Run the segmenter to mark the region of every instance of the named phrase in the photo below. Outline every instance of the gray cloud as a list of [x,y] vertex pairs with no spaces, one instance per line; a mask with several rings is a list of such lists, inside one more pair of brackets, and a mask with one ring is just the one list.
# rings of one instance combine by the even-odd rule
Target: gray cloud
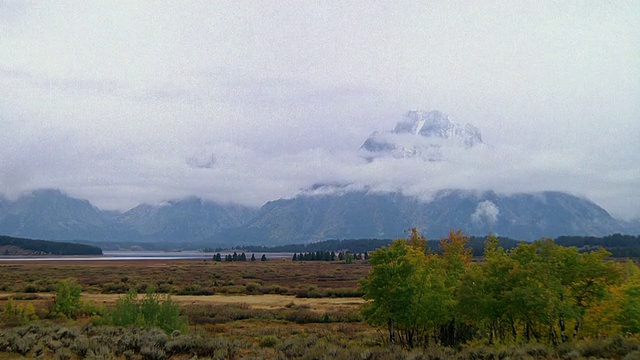
[[[258,205],[279,197],[289,197],[315,183],[336,182],[358,188],[402,191],[427,198],[439,188],[490,189],[500,192],[559,190],[586,196],[621,218],[640,217],[640,157],[635,146],[640,129],[640,43],[640,11],[634,1],[583,4],[483,3],[464,5],[448,2],[390,4],[352,3],[346,4],[266,3],[244,4],[106,3],[59,2],[51,3],[0,3],[0,189],[9,196],[40,187],[58,187],[74,195],[86,197],[101,207],[123,209],[137,204],[193,195],[217,201]],[[356,151],[371,132],[392,129],[401,114],[412,108],[439,109],[459,122],[477,125],[493,151],[453,153],[450,163],[424,163],[411,160],[365,162]]]

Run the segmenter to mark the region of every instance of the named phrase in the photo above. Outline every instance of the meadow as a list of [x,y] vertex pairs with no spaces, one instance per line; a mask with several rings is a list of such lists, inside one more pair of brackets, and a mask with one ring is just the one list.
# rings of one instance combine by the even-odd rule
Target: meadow
[[[516,343],[491,346],[478,342],[454,348],[437,346],[409,349],[389,344],[385,330],[368,324],[363,319],[360,308],[364,302],[359,284],[372,270],[366,261],[344,262],[318,262],[279,259],[270,261],[224,262],[193,260],[77,261],[16,261],[0,263],[0,327],[0,359],[36,358],[53,359],[361,359],[526,359],[538,358],[553,359],[611,358],[631,360],[640,358],[640,346],[637,338],[620,336],[583,340],[557,346],[540,343]],[[151,290],[178,305],[188,327],[179,331],[165,332],[156,328],[115,326],[103,323],[100,318],[132,289],[141,294]],[[81,289],[82,309],[73,319],[51,314],[57,283],[74,278]],[[14,310],[15,316],[9,316],[7,304]]]

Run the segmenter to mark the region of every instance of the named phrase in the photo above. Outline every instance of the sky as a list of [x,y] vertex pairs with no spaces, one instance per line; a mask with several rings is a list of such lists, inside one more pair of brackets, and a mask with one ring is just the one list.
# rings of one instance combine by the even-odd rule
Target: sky
[[[293,196],[316,183],[331,182],[424,196],[440,189],[492,190],[500,193],[564,191],[593,200],[619,219],[640,218],[640,26],[640,2],[628,1],[222,1],[167,2],[161,1],[0,1],[0,193],[9,198],[40,188],[57,188],[73,196],[89,199],[98,208],[123,211],[142,203],[156,204],[193,195],[216,202],[259,206],[271,200]],[[366,162],[357,150],[373,131],[390,131],[405,112],[412,109],[443,111],[454,121],[476,125],[492,151],[481,155],[464,153],[445,163],[425,163],[413,159]]]

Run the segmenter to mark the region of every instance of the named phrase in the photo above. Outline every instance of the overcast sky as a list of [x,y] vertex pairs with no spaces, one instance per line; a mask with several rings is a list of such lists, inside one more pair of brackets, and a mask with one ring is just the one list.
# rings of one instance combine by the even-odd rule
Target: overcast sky
[[[210,200],[259,206],[269,200],[291,196],[315,183],[332,181],[392,190],[397,187],[410,194],[425,194],[441,188],[490,189],[500,192],[559,190],[590,198],[618,218],[640,218],[640,2],[636,1],[355,1],[206,1],[198,2],[70,1],[0,1],[0,191],[10,198],[37,188],[58,188],[102,208],[125,210],[141,202],[154,203],[194,195]],[[371,132],[390,130],[408,109],[440,110],[459,122],[477,125],[492,150],[491,155],[462,155],[448,163],[422,163],[412,160],[365,162],[356,151]]]

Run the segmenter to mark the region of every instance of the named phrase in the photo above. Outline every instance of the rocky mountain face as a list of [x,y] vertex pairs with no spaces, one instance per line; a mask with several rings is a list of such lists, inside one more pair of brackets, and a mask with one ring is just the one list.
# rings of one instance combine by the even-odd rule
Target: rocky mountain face
[[429,161],[438,161],[447,160],[447,150],[453,148],[463,148],[468,149],[484,147],[480,130],[471,124],[462,125],[451,121],[447,115],[437,111],[428,112],[414,110],[406,113],[392,131],[380,132],[376,131],[367,138],[360,149],[366,158],[373,159],[386,156],[397,158],[417,157]]
[[547,192],[532,194],[499,195],[493,192],[476,192],[455,190],[439,191],[431,201],[424,201],[398,193],[350,192],[313,196],[301,195],[294,198],[271,201],[258,210],[235,205],[221,205],[194,198],[172,202],[159,206],[141,205],[124,213],[102,212],[87,201],[73,198],[55,190],[43,190],[24,196],[13,202],[5,200],[0,208],[0,234],[30,238],[54,240],[117,241],[143,242],[162,241],[182,243],[207,241],[212,244],[279,244],[307,242],[340,238],[401,238],[409,228],[417,227],[432,240],[446,235],[450,229],[460,229],[470,235],[484,236],[490,232],[520,240],[528,240],[565,235],[583,235],[602,236],[629,230],[629,223],[615,220],[603,209],[589,200],[559,192]]
[[493,192],[475,192],[453,190],[440,192],[430,201],[426,202],[396,193],[379,193],[353,192],[345,194],[317,196],[300,196],[293,199],[279,200],[266,204],[255,218],[241,227],[223,232],[218,236],[234,243],[246,242],[276,244],[309,242],[332,238],[395,238],[404,236],[408,228],[417,227],[430,239],[438,239],[448,234],[450,229],[459,229],[470,235],[484,236],[491,232],[499,235],[521,240],[534,240],[544,237],[556,237],[562,235],[588,235],[599,236],[620,232],[623,226],[603,209],[588,200],[560,192],[547,192],[531,194],[499,195]]
[[171,202],[161,206],[141,205],[124,213],[99,210],[87,201],[71,197],[57,190],[39,190],[12,201],[4,200],[0,205],[0,234],[34,239],[57,240],[110,241],[169,241],[184,242],[203,241],[222,229],[240,225],[252,217],[256,210],[236,205],[221,205],[194,198]]
[[100,211],[92,205],[88,201],[69,197],[56,190],[38,190],[30,194],[23,196],[12,202],[7,200],[0,207],[0,234],[21,237],[39,239],[62,240],[70,239],[69,236],[74,236],[74,239],[92,238],[104,236],[107,225]]
[[252,218],[257,210],[232,204],[222,205],[203,201],[198,198],[189,198],[178,201],[172,201],[160,206],[154,206],[143,204],[131,209],[115,219],[116,224],[133,230],[143,238],[164,241],[175,241],[179,242],[200,241],[210,238],[215,233],[223,229],[239,226]]

